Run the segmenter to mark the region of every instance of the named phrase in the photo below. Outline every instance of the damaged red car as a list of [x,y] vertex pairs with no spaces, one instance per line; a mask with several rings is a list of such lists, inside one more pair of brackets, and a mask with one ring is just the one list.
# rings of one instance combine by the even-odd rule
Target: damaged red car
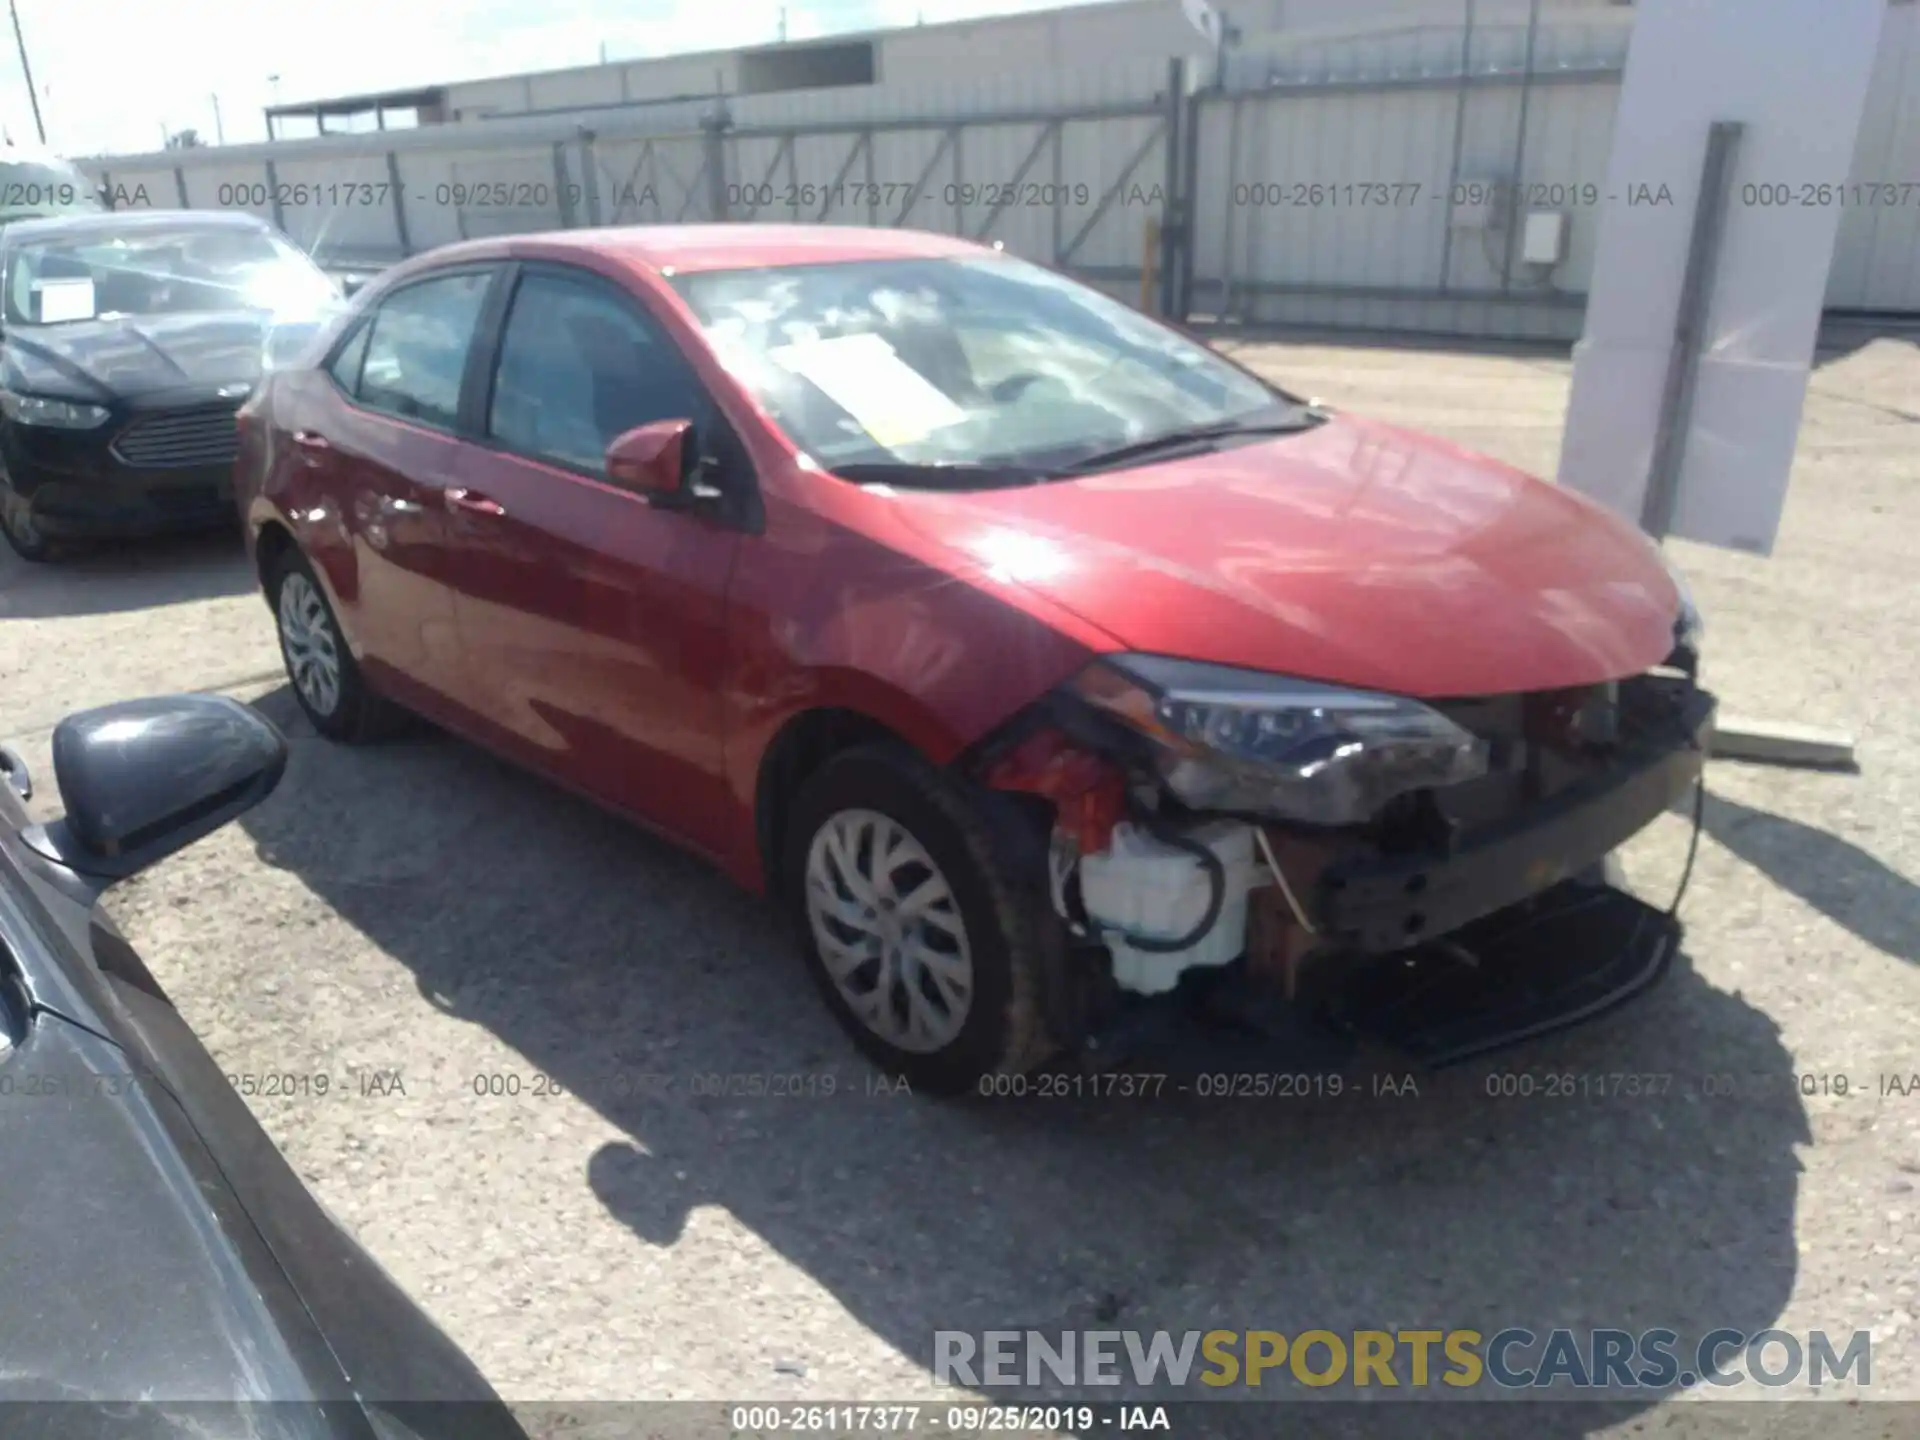
[[361,742],[409,710],[667,833],[790,910],[824,1000],[867,1055],[921,1087],[950,1093],[1041,1064],[1113,1065],[1170,1015],[1243,1038],[1372,1031],[1436,1060],[1595,1012],[1650,984],[1674,948],[1667,917],[1592,879],[1612,851],[1696,787],[1715,703],[1696,681],[1700,623],[1682,582],[1638,530],[1575,495],[1442,441],[1308,404],[1178,331],[1046,268],[955,239],[902,231],[744,225],[599,230],[465,242],[381,275],[303,362],[273,374],[242,410],[237,495],[296,698],[323,735]]

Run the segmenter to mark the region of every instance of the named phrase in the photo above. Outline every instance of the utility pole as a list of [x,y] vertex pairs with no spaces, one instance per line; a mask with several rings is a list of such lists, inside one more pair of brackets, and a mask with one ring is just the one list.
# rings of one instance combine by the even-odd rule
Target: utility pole
[[224,133],[218,97],[216,92],[210,96],[215,123],[217,144],[224,145]]
[[17,7],[17,0],[9,0],[10,13],[24,79],[28,90],[39,142],[43,147],[46,142],[46,134],[39,104],[38,92],[34,84]]
[[779,42],[785,43],[787,39],[787,7],[783,4],[779,10],[778,37]]

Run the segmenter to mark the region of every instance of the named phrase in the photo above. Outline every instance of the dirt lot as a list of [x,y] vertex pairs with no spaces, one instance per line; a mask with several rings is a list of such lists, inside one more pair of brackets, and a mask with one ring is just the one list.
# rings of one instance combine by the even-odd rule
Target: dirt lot
[[[46,571],[0,556],[0,732],[46,776],[49,728],[70,708],[163,689],[221,689],[256,699],[294,738],[286,783],[258,813],[116,893],[110,906],[229,1072],[330,1075],[329,1099],[255,1100],[262,1121],[317,1191],[515,1401],[680,1398],[903,1399],[928,1395],[935,1328],[1550,1327],[1872,1329],[1874,1392],[1920,1399],[1920,1095],[1883,1094],[1884,1077],[1920,1073],[1920,676],[1912,637],[1920,630],[1920,356],[1911,340],[1879,339],[1825,358],[1813,382],[1784,537],[1771,561],[1676,545],[1708,617],[1708,679],[1730,710],[1853,729],[1864,773],[1851,776],[1714,764],[1683,963],[1655,993],[1607,1021],[1420,1083],[1418,1098],[943,1105],[874,1095],[767,913],[692,860],[460,743],[429,736],[358,752],[317,741],[281,686],[272,627],[236,547],[226,541],[119,549]],[[1570,367],[1565,357],[1286,344],[1243,348],[1292,387],[1453,438],[1551,474]],[[1488,1072],[1670,1075],[1660,1097],[1490,1099]],[[838,1075],[833,1099],[728,1100],[687,1094],[694,1075],[822,1071]],[[1667,816],[1629,856],[1630,879],[1664,901],[1678,875],[1686,826]],[[1630,1401],[1599,1415],[1536,1411],[1527,1434],[1627,1433],[1650,1418]],[[397,1071],[405,1094],[360,1096],[358,1075]],[[646,1093],[645,1075],[677,1076],[675,1094]]]

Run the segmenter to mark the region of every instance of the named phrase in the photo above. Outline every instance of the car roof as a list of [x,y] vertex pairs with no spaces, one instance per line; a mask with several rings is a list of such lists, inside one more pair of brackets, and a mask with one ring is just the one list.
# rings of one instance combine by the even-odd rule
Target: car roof
[[152,230],[176,230],[184,227],[239,230],[271,230],[269,223],[245,212],[226,212],[191,210],[114,211],[19,219],[9,223],[1,234],[7,243],[92,234],[131,234]]
[[587,253],[603,256],[629,267],[677,273],[873,260],[921,258],[963,258],[992,252],[987,247],[952,236],[923,231],[843,226],[735,223],[731,224],[649,225],[558,231],[473,241],[438,249],[418,259],[433,264],[488,259],[572,258]]

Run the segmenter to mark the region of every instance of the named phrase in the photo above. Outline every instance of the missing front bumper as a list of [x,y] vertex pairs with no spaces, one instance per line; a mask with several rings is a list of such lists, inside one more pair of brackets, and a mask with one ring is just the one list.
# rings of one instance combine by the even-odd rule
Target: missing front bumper
[[1609,886],[1568,881],[1516,909],[1474,923],[1446,940],[1332,967],[1310,994],[1285,1002],[1242,965],[1196,977],[1179,995],[1137,1004],[1117,1031],[1096,1036],[1081,1058],[1099,1070],[1122,1064],[1179,1077],[1344,1071],[1364,1046],[1427,1069],[1447,1066],[1595,1019],[1651,989],[1666,973],[1679,949],[1682,928],[1673,917]]
[[1679,946],[1682,930],[1676,919],[1615,888],[1572,882],[1557,887],[1521,909],[1476,922],[1444,941],[1372,960],[1351,972],[1325,1000],[1321,1014],[1337,1031],[1385,1045],[1428,1067],[1440,1067],[1593,1019],[1646,991],[1666,973]]
[[1321,931],[1342,948],[1370,955],[1399,951],[1504,911],[1597,864],[1699,784],[1715,712],[1715,699],[1705,691],[1692,690],[1674,719],[1674,738],[1668,747],[1619,765],[1567,789],[1537,809],[1447,852],[1425,851],[1406,856],[1370,857],[1337,863],[1322,876],[1318,900]]

